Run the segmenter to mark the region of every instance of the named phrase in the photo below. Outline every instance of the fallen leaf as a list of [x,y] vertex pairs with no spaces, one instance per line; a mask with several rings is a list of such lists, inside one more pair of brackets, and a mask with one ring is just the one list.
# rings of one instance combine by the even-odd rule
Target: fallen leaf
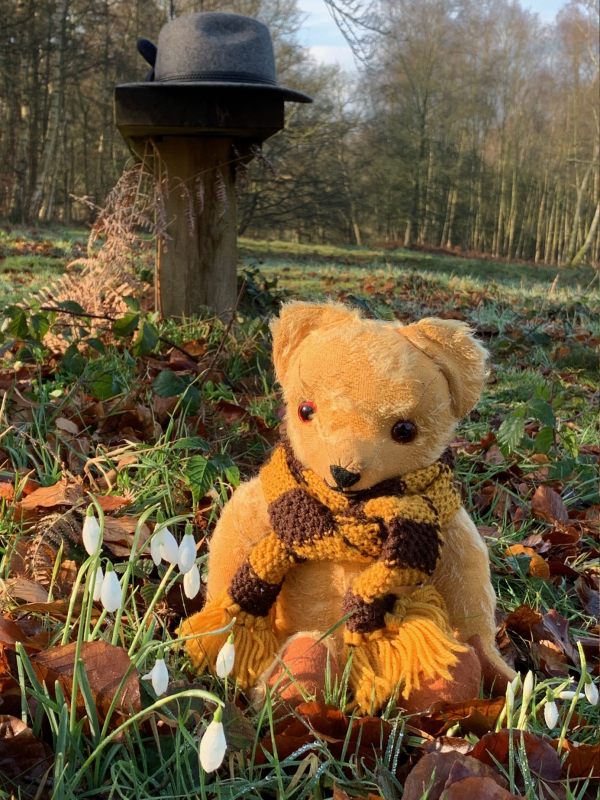
[[476,759],[458,752],[454,751],[443,753],[436,752],[425,755],[410,772],[405,781],[402,800],[420,800],[425,796],[430,800],[438,800],[450,785],[469,776],[484,776],[488,778],[497,786],[507,786],[505,779],[490,766]]
[[71,506],[78,502],[83,496],[83,489],[81,485],[70,483],[65,478],[52,486],[38,488],[30,494],[22,499],[19,504],[22,511],[28,512],[35,511],[40,508],[49,508],[61,505],[66,505]]
[[79,427],[72,421],[64,417],[60,417],[55,420],[55,426],[60,430],[75,436],[79,434]]
[[549,487],[541,485],[537,488],[531,500],[531,507],[535,516],[548,522],[554,522],[565,523],[569,520],[568,512],[560,495]]
[[548,564],[533,548],[524,546],[520,544],[514,544],[505,549],[505,556],[513,556],[524,555],[529,557],[528,574],[535,577],[546,579],[550,579],[550,570]]
[[[139,518],[134,516],[124,516],[116,518],[107,516],[104,520],[104,530],[103,543],[114,555],[124,557],[129,556]],[[138,551],[143,547],[150,535],[150,528],[143,523],[138,541]]]
[[474,699],[470,701],[452,702],[439,702],[434,704],[426,715],[417,716],[418,727],[435,737],[442,735],[450,728],[458,724],[462,734],[471,733],[480,736],[494,728],[498,717],[504,707],[504,697],[498,697],[491,699]]
[[560,761],[556,752],[550,741],[525,731],[502,729],[502,730],[484,735],[469,754],[492,767],[497,762],[502,765],[507,765],[509,760],[509,746],[512,736],[512,744],[515,751],[519,749],[522,741],[524,745],[529,767],[533,773],[547,781],[555,781],[560,778],[561,770]]
[[522,795],[514,795],[507,790],[500,786],[492,779],[488,777],[468,777],[450,785],[443,795],[443,800],[521,800]]
[[[83,642],[80,655],[101,722],[105,719],[111,704],[117,695],[117,701],[112,722],[116,724],[123,716],[127,717],[139,710],[141,706],[138,674],[125,650],[102,641]],[[52,647],[32,657],[31,662],[38,679],[45,682],[50,692],[58,680],[68,702],[72,696],[75,655],[77,644],[73,643],[63,646]],[[77,696],[77,710],[82,716],[86,714],[83,697],[80,690]]]
[[[326,743],[334,758],[341,759],[343,753],[348,760],[353,754],[359,762],[363,759],[367,766],[374,769],[379,754],[384,750],[392,729],[390,723],[379,718],[364,717],[350,720],[340,709],[314,701],[300,704],[296,707],[293,718],[283,720],[275,731],[275,745],[279,759],[284,759],[300,748],[314,742],[316,747],[318,740]],[[273,753],[273,740],[268,734],[260,743],[267,753]],[[265,763],[266,758],[264,754],[257,754],[260,763]]]
[[[563,773],[566,778],[600,778],[600,743],[588,744],[579,744],[564,740],[562,749],[566,750],[566,757],[563,762]],[[558,740],[554,743],[558,746]]]
[[48,774],[53,761],[53,756],[50,747],[35,737],[31,729],[21,720],[16,717],[7,715],[0,715],[0,776],[24,784],[31,790],[31,782],[37,783]]
[[95,498],[98,503],[104,512],[108,513],[116,511],[132,503],[132,497],[112,495],[106,495],[104,496],[99,496]]

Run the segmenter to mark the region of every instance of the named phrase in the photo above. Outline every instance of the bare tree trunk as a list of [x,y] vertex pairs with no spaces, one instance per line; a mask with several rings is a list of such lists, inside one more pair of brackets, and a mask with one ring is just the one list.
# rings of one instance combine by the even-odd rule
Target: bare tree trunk
[[569,267],[576,267],[582,262],[592,243],[600,222],[600,201],[597,202],[595,213],[586,237],[582,245],[571,259],[568,264]]

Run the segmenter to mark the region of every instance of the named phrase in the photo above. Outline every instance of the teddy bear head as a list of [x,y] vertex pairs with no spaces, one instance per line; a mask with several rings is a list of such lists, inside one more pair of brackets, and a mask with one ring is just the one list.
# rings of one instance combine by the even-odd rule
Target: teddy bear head
[[296,458],[332,487],[347,492],[360,491],[433,463],[450,443],[457,423],[479,400],[486,373],[486,350],[474,339],[468,325],[458,321],[427,318],[411,325],[366,319],[355,310],[338,303],[315,304],[296,302],[285,305],[272,323],[274,367],[286,401],[286,433]]

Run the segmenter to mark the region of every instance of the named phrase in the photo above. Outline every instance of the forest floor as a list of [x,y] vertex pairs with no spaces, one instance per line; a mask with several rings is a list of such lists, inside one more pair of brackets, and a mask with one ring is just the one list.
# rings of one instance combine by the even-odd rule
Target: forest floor
[[[593,800],[600,776],[599,710],[589,676],[598,678],[600,543],[598,346],[600,342],[600,292],[597,273],[587,267],[574,271],[415,251],[299,245],[241,240],[244,293],[235,322],[228,328],[207,314],[178,324],[158,321],[146,304],[152,265],[151,247],[142,247],[137,261],[138,291],[112,319],[89,319],[85,292],[69,297],[55,288],[41,309],[34,294],[60,278],[67,263],[86,254],[85,230],[13,230],[0,235],[0,697],[0,797],[106,798],[375,798],[417,800],[524,797]],[[489,549],[498,601],[498,644],[505,658],[528,680],[504,697],[481,696],[461,705],[439,704],[418,716],[406,716],[391,703],[381,716],[360,723],[349,708],[344,684],[328,686],[327,703],[307,703],[285,717],[277,699],[253,709],[230,682],[191,674],[175,632],[181,617],[202,607],[203,590],[189,600],[175,565],[152,563],[148,546],[153,530],[167,524],[179,541],[190,523],[197,545],[197,565],[203,570],[208,538],[224,502],[241,479],[256,472],[276,438],[281,402],[272,379],[267,321],[284,299],[341,299],[378,318],[407,322],[431,315],[467,321],[491,352],[491,374],[480,404],[460,426],[453,447],[467,505]],[[198,741],[221,701],[228,753],[219,771],[205,774],[198,764]],[[92,599],[97,564],[113,567],[121,582],[118,606],[113,612]],[[82,545],[82,522],[90,500],[103,530],[102,551],[89,556]],[[149,682],[139,680],[163,654],[170,676],[167,692],[158,698]]]

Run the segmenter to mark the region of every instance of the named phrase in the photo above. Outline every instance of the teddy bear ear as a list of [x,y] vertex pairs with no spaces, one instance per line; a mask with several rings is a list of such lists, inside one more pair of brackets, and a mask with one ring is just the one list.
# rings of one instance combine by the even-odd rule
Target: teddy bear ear
[[314,330],[328,328],[354,320],[360,317],[358,312],[339,303],[326,303],[314,304],[302,302],[291,302],[283,306],[278,317],[271,321],[270,326],[273,342],[273,360],[278,381],[282,384],[292,355],[301,342]]
[[452,409],[457,419],[462,418],[477,404],[482,390],[486,375],[487,352],[474,337],[471,329],[464,323],[454,320],[446,320],[434,318],[426,318],[416,323],[400,328],[399,332],[404,336],[417,348],[435,362],[447,380],[450,390]]

